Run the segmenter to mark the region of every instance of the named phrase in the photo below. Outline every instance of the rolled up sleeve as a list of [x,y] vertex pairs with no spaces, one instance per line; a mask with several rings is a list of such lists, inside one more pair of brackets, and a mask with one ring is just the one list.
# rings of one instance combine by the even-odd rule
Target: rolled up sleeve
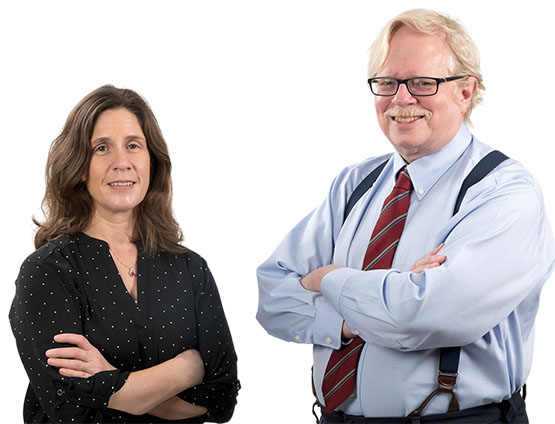
[[16,282],[16,293],[10,312],[10,321],[21,359],[30,381],[30,387],[51,422],[102,422],[107,420],[116,421],[119,412],[107,409],[110,396],[124,385],[129,373],[119,370],[98,373],[89,378],[68,378],[59,374],[58,369],[47,364],[45,353],[49,348],[65,346],[54,342],[54,335],[62,333],[72,333],[83,334],[82,321],[82,313],[79,300],[80,294],[72,283],[72,270],[62,263],[29,257],[24,263]]

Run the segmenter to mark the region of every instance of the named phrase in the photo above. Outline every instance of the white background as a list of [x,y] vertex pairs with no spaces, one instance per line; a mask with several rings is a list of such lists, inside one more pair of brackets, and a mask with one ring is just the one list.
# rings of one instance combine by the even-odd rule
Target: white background
[[[487,89],[485,101],[473,114],[475,136],[525,164],[542,184],[548,213],[555,222],[555,192],[549,178],[552,167],[554,77],[552,63],[554,35],[552,16],[546,1],[343,1],[93,1],[21,1],[0,5],[0,100],[3,196],[1,214],[3,295],[0,300],[3,374],[2,421],[19,423],[27,379],[16,350],[7,317],[20,263],[33,251],[31,215],[39,215],[44,188],[44,169],[49,145],[61,129],[71,108],[90,91],[106,83],[135,89],[149,101],[165,135],[173,162],[174,210],[186,236],[186,244],[206,258],[216,277],[238,352],[240,377],[243,387],[232,423],[311,423],[310,346],[283,342],[268,336],[255,320],[258,293],[255,270],[291,227],[322,200],[334,176],[346,165],[392,150],[376,123],[366,79],[367,50],[379,30],[392,16],[414,6],[438,9],[460,19],[479,46]],[[544,289],[537,324],[535,358],[529,381],[528,409],[532,424],[546,422],[551,415],[555,372],[551,359],[555,296],[552,280]]]

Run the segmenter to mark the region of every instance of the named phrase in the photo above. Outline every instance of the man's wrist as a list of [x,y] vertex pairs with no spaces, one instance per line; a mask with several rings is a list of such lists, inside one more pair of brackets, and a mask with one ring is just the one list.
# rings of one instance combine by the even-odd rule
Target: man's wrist
[[356,335],[353,333],[351,331],[348,327],[345,321],[344,320],[342,327],[342,341],[345,343],[350,342]]

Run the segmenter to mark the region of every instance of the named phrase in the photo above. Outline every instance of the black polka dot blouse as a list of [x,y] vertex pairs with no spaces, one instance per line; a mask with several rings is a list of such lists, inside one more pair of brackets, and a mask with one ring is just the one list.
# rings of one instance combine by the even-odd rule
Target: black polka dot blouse
[[[28,257],[23,264],[16,282],[16,292],[10,312],[10,321],[21,359],[30,381],[24,403],[24,420],[29,423],[126,422],[165,422],[151,415],[133,416],[107,407],[110,396],[123,386],[130,372],[151,367],[174,357],[185,349],[198,349],[205,364],[205,378],[201,384],[178,395],[188,402],[206,407],[208,411],[206,415],[182,422],[226,422],[231,418],[240,386],[237,376],[237,360],[228,326],[215,283],[204,259],[192,251],[181,254],[161,253],[148,257],[138,242],[137,285],[137,303],[128,293],[119,275],[106,242],[81,234],[74,236],[63,236],[44,245]],[[60,333],[82,333],[118,371],[98,373],[88,379],[62,377],[56,368],[47,365],[45,351],[62,345],[53,342],[53,336]]]

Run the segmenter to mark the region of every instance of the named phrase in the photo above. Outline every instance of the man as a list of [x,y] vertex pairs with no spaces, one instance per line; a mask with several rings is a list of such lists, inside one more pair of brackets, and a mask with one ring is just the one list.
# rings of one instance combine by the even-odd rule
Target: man
[[[394,154],[368,159],[341,172],[335,180],[325,201],[288,234],[269,259],[258,268],[260,299],[257,319],[270,334],[285,340],[314,345],[313,385],[322,413],[321,422],[383,422],[382,417],[390,417],[389,422],[528,422],[521,393],[530,369],[534,324],[541,288],[555,267],[555,249],[539,186],[519,162],[507,158],[491,165],[491,148],[475,139],[466,127],[473,107],[479,102],[484,88],[475,45],[457,21],[428,10],[411,10],[391,20],[371,47],[369,81],[380,127],[395,149]],[[359,184],[374,171],[374,184],[360,195]],[[348,201],[357,189],[361,198],[353,204]],[[464,181],[474,180],[469,188],[461,190]]]

